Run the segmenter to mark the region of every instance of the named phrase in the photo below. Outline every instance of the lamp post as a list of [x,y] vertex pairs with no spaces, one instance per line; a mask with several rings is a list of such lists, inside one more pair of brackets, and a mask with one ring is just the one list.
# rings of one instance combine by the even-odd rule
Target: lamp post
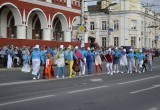
[[[110,7],[118,4],[116,3],[112,3],[110,4],[105,8],[104,13],[107,14],[108,14],[108,48],[110,45],[110,12],[111,14]],[[108,2],[108,1],[107,0],[107,2]]]

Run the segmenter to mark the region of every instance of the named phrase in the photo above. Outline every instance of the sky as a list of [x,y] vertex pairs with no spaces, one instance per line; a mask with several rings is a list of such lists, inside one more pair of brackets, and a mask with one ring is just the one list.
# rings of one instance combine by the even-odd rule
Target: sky
[[[159,6],[156,6],[152,7],[153,12],[155,9],[156,12],[160,12],[160,4],[160,0],[142,0],[140,1],[144,4],[148,4],[146,3],[150,4],[154,4],[159,5]],[[91,5],[96,5],[96,1],[92,2],[89,2],[86,4]]]

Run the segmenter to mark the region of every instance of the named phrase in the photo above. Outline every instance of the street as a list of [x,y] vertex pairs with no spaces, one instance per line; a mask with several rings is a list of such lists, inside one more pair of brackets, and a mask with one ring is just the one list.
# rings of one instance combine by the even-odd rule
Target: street
[[[160,110],[160,68],[159,58],[155,58],[153,66],[153,71],[151,72],[140,73],[126,74],[128,73],[122,74],[119,73],[112,76],[106,74],[102,74],[86,76],[80,76],[73,78],[58,79],[48,80],[31,80],[32,76],[27,73],[23,73],[19,70],[8,70],[0,71],[0,110]],[[105,62],[103,66],[105,69]]]

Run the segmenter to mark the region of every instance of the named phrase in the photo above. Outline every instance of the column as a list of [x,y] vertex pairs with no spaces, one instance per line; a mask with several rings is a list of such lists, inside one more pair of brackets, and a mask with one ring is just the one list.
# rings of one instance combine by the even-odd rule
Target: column
[[51,40],[51,29],[49,28],[45,28],[47,29],[43,29],[43,37],[42,35],[43,39],[44,40]]
[[19,25],[21,26],[17,26],[17,39],[26,39],[26,26],[24,25]]
[[64,31],[64,41],[67,42],[71,42],[71,31]]

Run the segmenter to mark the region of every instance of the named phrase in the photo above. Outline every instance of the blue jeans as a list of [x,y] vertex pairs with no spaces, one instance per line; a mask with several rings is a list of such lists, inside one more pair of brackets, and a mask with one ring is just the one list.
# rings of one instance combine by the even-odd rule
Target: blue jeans
[[88,61],[86,62],[87,64],[88,74],[91,74],[92,70],[92,61]]
[[64,76],[64,67],[57,67],[56,70],[56,75],[59,76],[60,69],[62,72],[62,76]]

